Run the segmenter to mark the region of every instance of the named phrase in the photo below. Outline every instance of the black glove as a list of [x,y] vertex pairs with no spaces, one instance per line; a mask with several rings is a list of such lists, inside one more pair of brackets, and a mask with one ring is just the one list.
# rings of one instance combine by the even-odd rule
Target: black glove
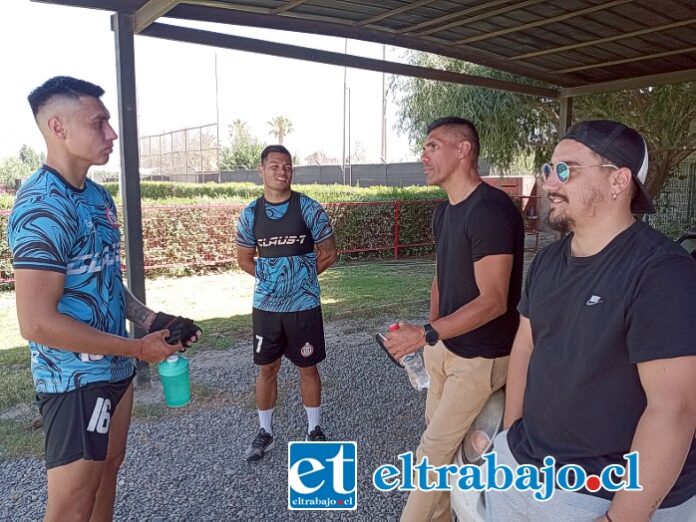
[[[168,329],[171,334],[164,340],[169,344],[174,345],[181,341],[182,344],[190,340],[192,337],[196,336],[198,331],[203,330],[193,322],[193,320],[179,316],[173,316],[159,311],[155,316],[147,333]],[[184,350],[187,348],[184,344]]]

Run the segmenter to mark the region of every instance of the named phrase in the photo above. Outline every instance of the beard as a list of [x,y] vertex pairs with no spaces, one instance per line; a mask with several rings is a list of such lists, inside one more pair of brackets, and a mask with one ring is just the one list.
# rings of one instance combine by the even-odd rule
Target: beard
[[[546,220],[548,226],[554,230],[565,234],[573,231],[576,226],[576,220],[568,215],[567,213],[563,213],[558,216],[552,216],[552,211],[550,210]],[[605,199],[602,192],[598,189],[593,189],[589,194],[582,199],[582,203],[584,207],[582,217],[596,217],[600,205],[604,203]],[[568,198],[559,194],[553,193],[549,196],[562,197],[567,204],[569,202]]]
[[[553,210],[550,209],[546,217],[546,224],[552,229],[563,234],[565,234],[571,231],[575,221],[565,213],[558,216],[553,216]],[[568,204],[568,198],[560,194],[550,192],[548,195],[549,198],[554,197],[560,198]]]
[[546,223],[551,229],[561,233],[566,234],[572,231],[574,227],[575,223],[573,219],[568,217],[567,215],[563,215],[559,217],[553,218],[550,211],[546,218]]

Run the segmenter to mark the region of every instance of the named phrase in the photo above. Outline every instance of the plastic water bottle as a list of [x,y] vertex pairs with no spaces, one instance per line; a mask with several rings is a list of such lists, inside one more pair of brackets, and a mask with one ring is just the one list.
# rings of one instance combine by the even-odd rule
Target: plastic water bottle
[[[414,389],[419,390],[430,387],[430,378],[426,370],[422,353],[422,349],[418,349],[418,350],[402,357],[399,361],[406,370],[411,384]],[[396,322],[387,328],[390,333],[399,329],[399,325]]]
[[190,399],[189,361],[186,358],[175,354],[170,356],[158,366],[160,377],[167,406],[175,408],[184,406],[188,404]]

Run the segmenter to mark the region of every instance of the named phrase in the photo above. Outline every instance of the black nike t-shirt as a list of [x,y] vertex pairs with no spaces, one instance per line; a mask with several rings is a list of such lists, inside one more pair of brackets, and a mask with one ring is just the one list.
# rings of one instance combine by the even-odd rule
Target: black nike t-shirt
[[[647,405],[636,364],[650,360],[696,355],[696,263],[674,242],[641,222],[636,222],[595,255],[587,257],[572,257],[570,250],[572,234],[540,251],[530,267],[519,307],[520,314],[530,319],[534,344],[528,370],[522,418],[512,425],[508,434],[509,446],[518,462],[540,466],[546,455],[556,457],[558,467],[570,463],[582,466],[588,473],[596,474],[609,464],[624,464],[623,455],[629,452],[637,424]],[[678,480],[660,507],[679,505],[696,494],[696,445],[692,444],[686,463]],[[600,489],[595,495],[610,499],[613,494]],[[667,433],[663,443],[670,443]]]
[[474,263],[490,255],[513,254],[513,264],[509,282],[507,308],[505,313],[476,329],[459,336],[442,341],[448,349],[459,356],[470,358],[478,357],[495,358],[508,355],[519,323],[519,315],[516,308],[519,301],[522,283],[524,240],[524,228],[520,212],[506,193],[485,183],[481,183],[464,201],[454,205],[444,201],[435,211],[433,217],[433,231],[436,242],[437,273],[440,317],[449,315],[479,296],[480,292],[475,280]]

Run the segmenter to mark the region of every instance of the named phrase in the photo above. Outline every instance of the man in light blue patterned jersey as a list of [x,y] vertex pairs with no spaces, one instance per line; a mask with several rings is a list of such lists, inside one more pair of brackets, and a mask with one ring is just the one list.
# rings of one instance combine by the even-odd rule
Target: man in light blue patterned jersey
[[327,440],[320,426],[321,382],[317,366],[325,357],[325,347],[318,276],[337,260],[336,244],[329,218],[319,203],[304,195],[291,190],[293,170],[291,155],[283,145],[271,145],[262,152],[259,172],[264,184],[264,195],[247,206],[239,217],[236,236],[238,264],[243,270],[255,277],[252,319],[253,323],[253,358],[259,369],[256,385],[256,396],[260,428],[245,454],[247,461],[259,461],[273,446],[272,417],[277,395],[277,377],[283,354],[299,369],[301,394],[308,419],[307,440]]
[[[30,93],[28,100],[47,145],[47,162],[22,185],[9,218],[8,237],[13,256],[18,319],[22,335],[30,342],[31,368],[45,432],[45,456],[48,478],[48,501],[44,520],[110,520],[113,515],[117,473],[124,457],[133,401],[132,379],[135,371],[134,357],[154,364],[197,340],[201,332],[192,321],[154,312],[143,305],[122,285],[119,228],[114,201],[104,188],[86,178],[89,166],[106,164],[117,136],[109,122],[110,115],[100,99],[104,89],[88,82],[68,77],[54,77]],[[151,333],[140,339],[126,338],[125,318]]]

